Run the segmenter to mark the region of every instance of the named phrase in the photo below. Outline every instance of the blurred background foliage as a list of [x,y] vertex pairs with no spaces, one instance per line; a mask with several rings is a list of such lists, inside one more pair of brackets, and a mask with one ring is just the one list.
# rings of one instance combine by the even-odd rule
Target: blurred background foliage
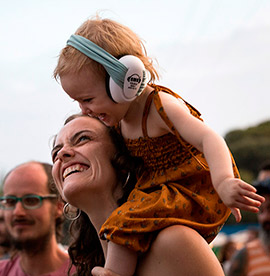
[[[243,129],[239,129],[231,131],[224,136],[225,140],[233,155],[240,173],[242,179],[247,182],[251,184],[255,181],[260,167],[263,162],[270,159],[270,121],[265,121],[257,125]],[[257,221],[256,214],[248,212],[241,211],[242,215],[242,223],[252,223]],[[235,222],[234,217],[230,216],[230,217],[226,224],[234,224]]]
[[270,159],[270,121],[265,121],[255,126],[244,129],[231,131],[225,135],[225,139],[234,157],[242,178],[244,180],[251,183],[256,179],[258,172],[260,166],[265,160]]

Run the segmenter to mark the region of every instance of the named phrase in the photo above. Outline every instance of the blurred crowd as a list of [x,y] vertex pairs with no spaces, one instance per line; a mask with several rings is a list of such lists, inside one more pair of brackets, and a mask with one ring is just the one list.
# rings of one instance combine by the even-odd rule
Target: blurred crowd
[[257,191],[257,193],[265,197],[265,202],[261,205],[259,213],[257,215],[258,227],[248,227],[245,229],[232,234],[228,235],[221,231],[211,245],[222,266],[226,276],[270,276],[270,161],[267,161],[260,167],[257,179],[253,184]]

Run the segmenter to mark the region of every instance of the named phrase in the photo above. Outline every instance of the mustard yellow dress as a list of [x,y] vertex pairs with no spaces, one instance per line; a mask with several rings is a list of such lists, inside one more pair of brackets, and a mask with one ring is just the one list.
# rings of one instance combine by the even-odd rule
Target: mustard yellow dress
[[[126,144],[132,155],[142,157],[144,161],[144,169],[135,187],[130,194],[127,202],[114,211],[104,224],[99,234],[102,239],[106,239],[118,244],[127,246],[129,248],[138,252],[144,252],[148,249],[152,239],[160,229],[173,225],[186,225],[198,231],[205,239],[208,243],[213,240],[229,216],[231,211],[222,203],[211,182],[209,170],[205,159],[202,153],[183,139],[176,130],[168,118],[162,106],[159,96],[159,91],[166,92],[178,98],[182,99],[179,95],[164,87],[153,85],[154,90],[149,96],[146,103],[143,116],[142,127],[144,136],[134,140],[126,139]],[[174,134],[169,133],[159,137],[149,137],[147,134],[146,124],[151,102],[153,101],[157,110],[162,118],[170,128]],[[189,104],[185,102],[192,115],[201,120],[199,112]],[[236,178],[240,176],[232,157],[232,164]]]

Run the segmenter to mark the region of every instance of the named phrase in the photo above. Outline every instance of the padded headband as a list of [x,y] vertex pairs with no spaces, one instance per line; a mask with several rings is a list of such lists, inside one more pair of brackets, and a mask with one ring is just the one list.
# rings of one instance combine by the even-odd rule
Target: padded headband
[[124,79],[128,69],[126,66],[113,56],[102,48],[97,45],[91,41],[84,37],[79,35],[71,35],[71,36],[67,42],[67,45],[69,45],[75,48],[85,55],[99,63],[104,66],[105,69],[110,76],[119,87],[123,88],[124,86]]
[[132,101],[138,96],[140,95],[147,84],[145,68],[143,62],[136,56],[130,55],[126,55],[122,56],[119,60],[103,49],[91,41],[84,37],[79,35],[71,35],[66,44],[73,47],[88,57],[94,60],[103,66],[110,78],[106,78],[106,90],[108,95],[114,102],[118,103]]

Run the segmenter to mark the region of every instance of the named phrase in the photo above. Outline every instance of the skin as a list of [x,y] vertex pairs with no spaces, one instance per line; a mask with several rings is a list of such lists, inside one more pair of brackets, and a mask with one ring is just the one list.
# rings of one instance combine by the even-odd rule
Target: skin
[[[37,240],[41,237],[44,237],[45,234],[50,233],[50,237],[44,249],[32,253],[31,248],[25,248],[19,252],[21,259],[20,263],[23,270],[30,275],[40,275],[54,271],[60,268],[68,259],[68,255],[59,248],[57,242],[55,232],[55,219],[62,214],[63,203],[59,201],[43,200],[43,203],[41,207],[37,209],[31,210],[24,209],[20,201],[18,202],[14,210],[5,210],[4,215],[7,228],[13,240],[22,241]],[[47,176],[41,165],[36,163],[27,163],[16,168],[9,174],[5,181],[3,190],[4,196],[11,195],[19,197],[29,194],[36,194],[41,196],[48,195],[49,193],[47,185]],[[39,264],[46,264],[46,266]]]
[[[205,124],[191,115],[185,104],[174,97],[166,93],[160,93],[160,97],[165,111],[175,127],[183,138],[198,149],[203,152],[208,163],[213,184],[215,188],[222,200],[231,210],[237,222],[240,222],[241,218],[240,209],[247,211],[255,212],[259,212],[259,207],[264,200],[264,198],[256,194],[256,189],[251,185],[241,180],[234,177],[230,153],[223,138],[218,135]],[[141,121],[143,114],[143,110],[146,99],[153,88],[147,86],[141,95],[131,102],[115,104],[108,96],[105,89],[105,81],[103,76],[93,72],[89,69],[85,69],[75,74],[71,73],[60,76],[61,84],[65,92],[73,99],[78,102],[84,114],[89,114],[100,119],[106,124],[110,126],[121,123],[121,132],[124,138],[136,139],[142,136]],[[158,114],[152,102],[147,122],[147,130],[150,137],[160,136],[171,131]]]
[[[101,226],[109,215],[117,206],[116,201],[122,193],[122,189],[114,179],[116,179],[115,173],[110,162],[110,158],[114,152],[114,148],[106,131],[105,126],[95,119],[90,117],[79,117],[66,124],[61,130],[57,136],[54,147],[52,151],[53,164],[53,175],[61,195],[67,200],[72,201],[72,205],[80,208],[87,213],[98,233]],[[184,226],[173,226],[165,229],[160,232],[146,255],[139,259],[136,275],[140,276],[149,275],[157,276],[166,275],[204,275],[215,276],[224,275],[221,267],[216,257],[206,242],[196,231]],[[97,267],[92,270],[93,275],[120,275],[106,269]],[[75,168],[74,164],[79,164],[85,169],[73,173],[64,178],[63,175],[67,167]],[[107,242],[101,241],[105,257],[107,254],[108,246]],[[185,247],[185,251],[180,249]]]
[[[137,276],[162,276],[166,275],[175,276],[195,276],[199,275],[216,276],[225,276],[219,262],[213,252],[208,245],[196,231],[184,226],[177,225],[166,228],[160,232],[147,253],[140,258],[136,273]],[[93,276],[117,276],[119,275],[107,269],[101,267],[95,267],[92,271]],[[185,248],[185,250],[181,250],[181,248]]]
[[105,86],[104,77],[96,73],[92,73],[91,71],[85,70],[81,74],[71,75],[65,75],[61,80],[61,84],[64,90],[68,91],[68,95],[73,99],[78,102],[84,114],[88,114],[97,117],[104,122],[107,126],[112,126],[119,122],[126,114],[130,104],[117,104],[112,101],[107,95]]
[[[106,131],[106,127],[97,120],[89,117],[81,117],[73,120],[63,127],[57,136],[54,147],[52,151],[53,168],[52,172],[58,189],[61,195],[66,201],[87,213],[98,233],[105,220],[118,206],[116,200],[122,196],[122,189],[117,184],[115,172],[110,161],[115,152],[109,136]],[[73,168],[75,172],[63,177],[64,173],[69,168]],[[107,247],[106,242],[102,241],[103,250],[105,255],[107,255]],[[80,166],[83,170],[79,173],[75,170],[76,166]]]

